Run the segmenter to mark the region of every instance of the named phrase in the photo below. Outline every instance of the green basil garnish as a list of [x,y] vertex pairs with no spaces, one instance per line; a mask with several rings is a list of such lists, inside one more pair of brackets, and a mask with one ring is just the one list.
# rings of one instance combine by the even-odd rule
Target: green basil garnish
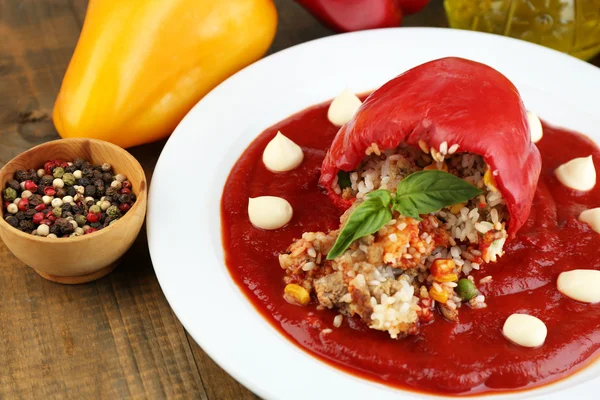
[[466,201],[482,193],[482,191],[468,182],[449,173],[437,170],[415,172],[399,182],[394,200],[393,209],[405,216],[420,220],[419,214],[424,214],[437,211],[442,208]]
[[334,245],[326,257],[329,261],[341,255],[356,239],[375,233],[392,219],[392,209],[405,216],[421,220],[420,214],[425,214],[436,211],[442,208],[466,201],[482,193],[481,190],[462,179],[444,171],[419,171],[410,175],[399,182],[396,193],[392,195],[389,191],[381,189],[370,193],[365,196],[365,200],[354,209],[340,233]]
[[334,245],[328,254],[326,259],[331,260],[337,257],[341,254],[358,238],[372,234],[376,232],[383,226],[392,219],[392,212],[390,208],[392,197],[390,193],[386,190],[378,190],[368,194],[363,202],[354,209],[339,235]]
[[338,183],[339,187],[343,190],[347,187],[351,187],[351,184],[350,173],[345,171],[340,170],[337,175],[338,177]]

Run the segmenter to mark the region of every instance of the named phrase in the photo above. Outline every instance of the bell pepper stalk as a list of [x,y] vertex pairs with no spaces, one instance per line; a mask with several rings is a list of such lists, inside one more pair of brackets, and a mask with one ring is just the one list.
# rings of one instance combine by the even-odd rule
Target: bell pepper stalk
[[64,78],[54,107],[53,118],[57,131],[63,138],[84,137],[106,140],[123,147],[139,145],[167,137],[193,105],[218,84],[237,71],[257,60],[267,51],[274,37],[277,24],[277,13],[272,0],[177,0],[159,1],[137,0],[118,1],[90,0],[80,37]]
[[403,16],[417,12],[426,6],[429,0],[296,0],[306,9],[323,23],[327,26],[339,32],[346,32],[378,28],[395,27],[400,26]]
[[531,140],[526,111],[517,89],[505,76],[487,65],[459,58],[444,58],[420,65],[394,78],[368,96],[353,118],[339,130],[323,162],[319,183],[336,205],[344,209],[349,208],[353,200],[345,200],[333,191],[332,184],[339,171],[353,171],[365,157],[366,149],[374,143],[382,150],[395,148],[402,143],[418,146],[420,140],[437,150],[444,141],[449,146],[458,144],[458,151],[481,155],[493,173],[495,182],[505,201],[510,215],[508,223],[508,235],[511,240],[527,220],[536,189],[541,167],[541,155]]

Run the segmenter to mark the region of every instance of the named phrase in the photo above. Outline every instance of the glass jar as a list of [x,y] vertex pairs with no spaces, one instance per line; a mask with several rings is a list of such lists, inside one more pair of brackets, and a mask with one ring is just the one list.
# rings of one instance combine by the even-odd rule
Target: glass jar
[[449,23],[452,28],[466,29],[499,34],[525,40],[547,46],[582,59],[589,59],[600,52],[600,0],[445,0],[444,4]]

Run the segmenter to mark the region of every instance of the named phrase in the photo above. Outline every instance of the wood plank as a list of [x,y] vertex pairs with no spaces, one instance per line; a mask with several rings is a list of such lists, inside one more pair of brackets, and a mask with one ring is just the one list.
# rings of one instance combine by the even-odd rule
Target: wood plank
[[[64,286],[45,281],[19,261],[0,242],[0,287],[0,398],[63,398],[68,394],[74,398],[165,398],[190,397],[208,399],[184,330],[164,298],[152,269],[144,233],[142,233],[117,269],[110,276],[89,285]],[[53,103],[79,34],[81,14],[86,2],[62,0],[48,2],[1,0],[0,13],[3,17],[0,30],[4,42],[0,52],[0,87],[4,88],[0,101],[0,165],[24,150],[37,144],[57,137],[50,119]],[[132,149],[150,177],[164,141]]]

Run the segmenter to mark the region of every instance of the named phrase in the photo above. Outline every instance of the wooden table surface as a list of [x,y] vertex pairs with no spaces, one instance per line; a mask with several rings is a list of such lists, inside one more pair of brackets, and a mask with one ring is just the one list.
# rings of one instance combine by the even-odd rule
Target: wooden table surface
[[[41,399],[66,398],[165,398],[252,399],[256,397],[216,365],[189,336],[170,308],[159,286],[150,261],[145,232],[143,231],[118,268],[108,276],[93,283],[75,286],[65,286],[46,281],[15,258],[0,241],[0,399],[31,398]],[[0,0],[0,166],[21,152],[40,143],[58,138],[51,120],[51,110],[80,31],[87,4],[86,0]],[[276,0],[279,14],[278,32],[270,53],[299,43],[333,34],[291,0]],[[433,0],[423,12],[405,19],[404,26],[446,26],[441,0]],[[143,166],[149,181],[164,141],[129,149]],[[600,67],[600,56],[591,62]]]

